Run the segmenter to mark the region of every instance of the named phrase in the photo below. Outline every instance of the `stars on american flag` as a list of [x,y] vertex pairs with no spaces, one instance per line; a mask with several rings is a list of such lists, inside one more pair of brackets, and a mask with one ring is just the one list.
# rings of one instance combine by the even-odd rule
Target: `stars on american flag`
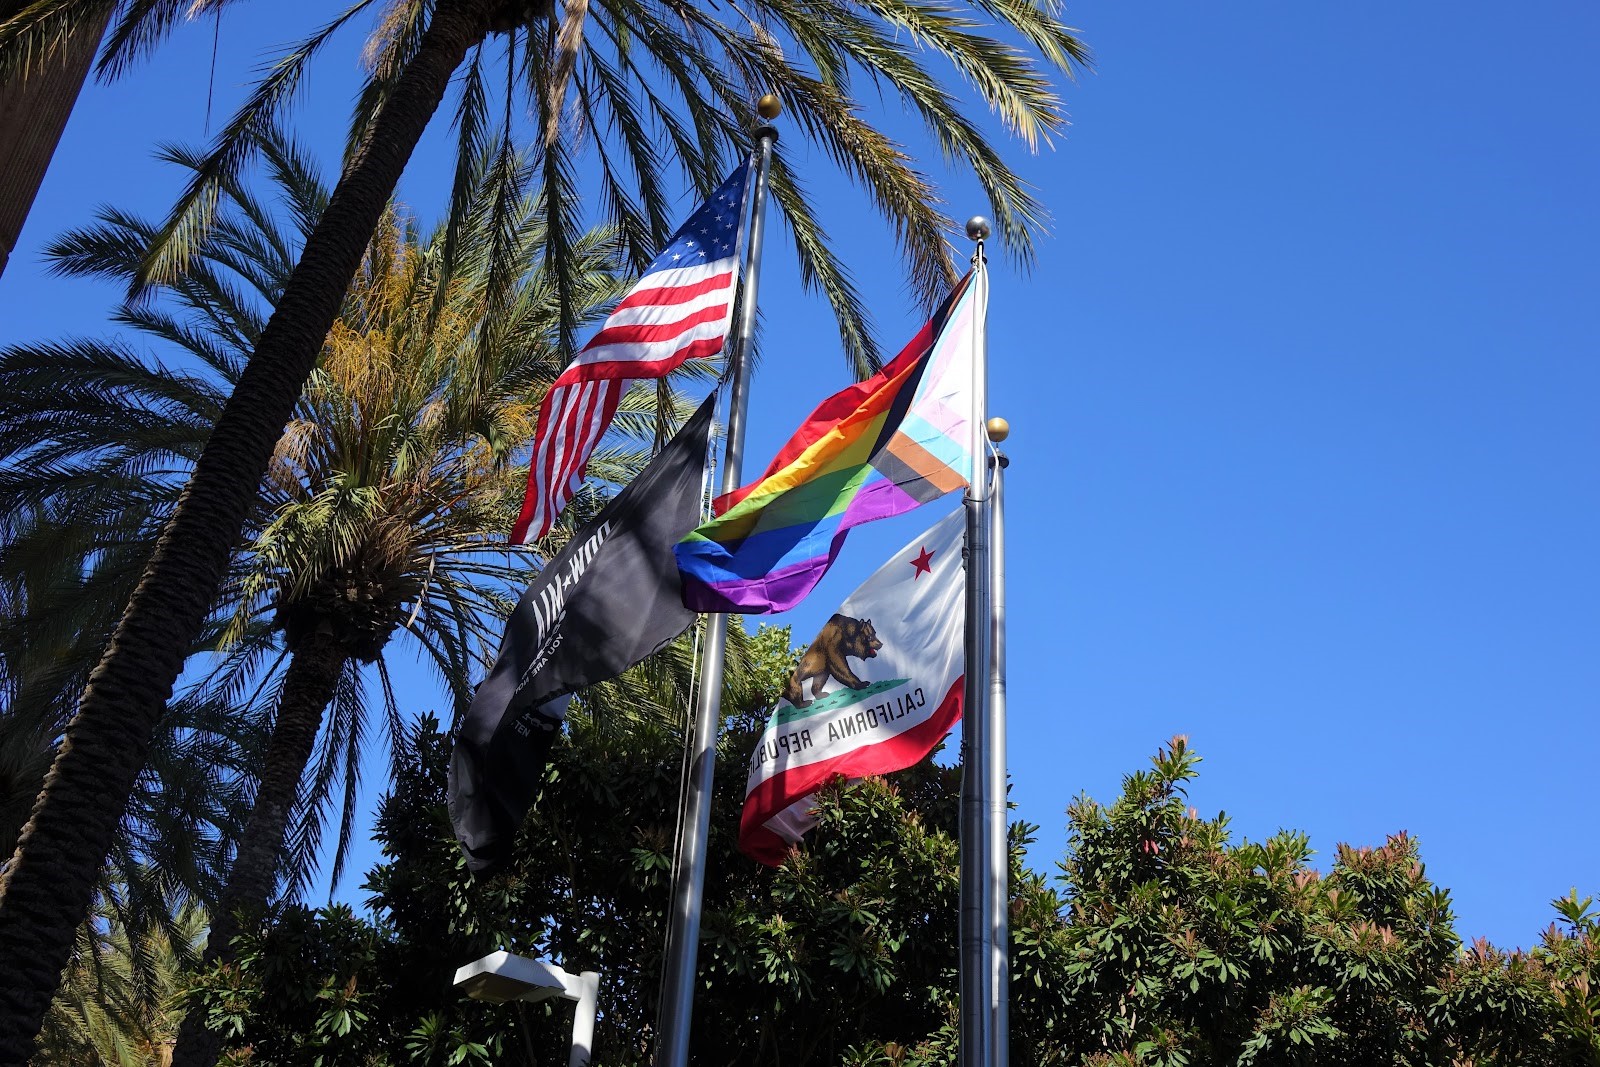
[[681,227],[647,270],[647,274],[656,270],[691,267],[728,258],[735,254],[739,220],[741,216],[748,168],[741,168]]

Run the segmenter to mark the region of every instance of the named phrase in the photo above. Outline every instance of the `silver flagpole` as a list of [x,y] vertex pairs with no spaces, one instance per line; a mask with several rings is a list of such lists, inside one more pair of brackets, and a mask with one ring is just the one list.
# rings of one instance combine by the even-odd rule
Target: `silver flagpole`
[[973,338],[973,405],[970,447],[974,470],[966,499],[966,598],[960,862],[960,980],[959,1067],[994,1067],[994,1020],[998,1000],[994,977],[994,891],[991,867],[988,769],[991,759],[989,644],[991,639],[989,589],[991,580],[988,457],[986,425],[987,354],[984,321],[989,293],[983,241],[990,233],[989,221],[978,216],[968,221],[966,232],[977,244],[973,260],[977,322]]
[[[708,615],[702,653],[683,830],[674,875],[662,991],[658,1010],[655,1067],[683,1067],[687,1065],[706,865],[727,628],[727,615]],[[752,194],[748,263],[741,298],[741,315],[730,360],[730,401],[722,480],[723,494],[740,487],[748,394],[748,354],[755,326],[759,272],[763,240],[768,171],[778,130],[769,123],[780,113],[779,98],[767,94],[757,104],[763,123],[755,129],[756,155]]]
[[[988,761],[984,769],[987,789],[988,891],[990,942],[991,1020],[989,1064],[993,1067],[1007,1067],[1009,1055],[1009,859],[1007,781],[1004,534],[1004,472],[1010,461],[998,449],[994,451],[989,509],[990,529],[990,637],[986,734]],[[988,439],[998,444],[1008,436],[1009,428],[1005,420],[997,417],[987,420]]]

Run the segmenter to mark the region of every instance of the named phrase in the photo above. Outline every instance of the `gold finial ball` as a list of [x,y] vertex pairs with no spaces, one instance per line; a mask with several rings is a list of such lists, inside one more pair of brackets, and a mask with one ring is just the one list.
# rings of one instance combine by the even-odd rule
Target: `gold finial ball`
[[1000,417],[991,417],[986,424],[987,434],[990,440],[996,443],[1004,442],[1009,435],[1010,430],[1008,421]]
[[758,114],[764,119],[770,121],[776,118],[780,114],[782,107],[780,98],[775,94],[768,93],[762,96],[756,104]]

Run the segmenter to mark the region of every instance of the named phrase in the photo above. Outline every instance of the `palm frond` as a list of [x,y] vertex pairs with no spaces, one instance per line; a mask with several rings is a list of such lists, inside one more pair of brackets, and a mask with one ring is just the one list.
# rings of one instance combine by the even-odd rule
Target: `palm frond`
[[457,133],[457,154],[449,208],[447,213],[441,250],[440,281],[433,310],[436,315],[442,308],[445,294],[455,273],[457,252],[462,226],[466,223],[479,183],[484,160],[489,154],[487,99],[481,43],[476,49],[462,80],[462,88],[454,119]]
[[223,185],[236,177],[278,125],[282,110],[293,100],[310,60],[351,19],[369,7],[376,0],[357,0],[348,9],[279,59],[220,133],[158,233],[130,290],[130,295],[140,295],[148,286],[168,281],[184,273],[204,237],[214,223]]

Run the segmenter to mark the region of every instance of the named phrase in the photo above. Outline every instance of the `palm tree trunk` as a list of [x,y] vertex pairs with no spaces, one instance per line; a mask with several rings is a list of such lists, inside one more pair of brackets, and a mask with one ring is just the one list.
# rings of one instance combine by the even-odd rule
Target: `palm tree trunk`
[[[85,80],[114,7],[108,4],[103,11],[76,25],[60,50],[27,74],[0,86],[0,160],[6,161],[0,173],[0,275],[8,262]],[[14,2],[0,6],[0,17],[7,18],[21,11],[25,4]]]
[[[214,911],[201,968],[233,959],[232,939],[239,933],[241,913],[250,920],[271,901],[290,814],[326,710],[332,699],[348,657],[331,635],[314,631],[303,640],[290,660],[252,812],[241,837],[225,888]],[[176,1067],[213,1067],[220,1055],[221,1036],[204,1028],[201,1011],[190,1010],[180,1029],[172,1063]]]
[[197,638],[264,471],[383,210],[410,156],[468,49],[486,35],[493,14],[506,0],[441,0],[419,47],[344,173],[202,454],[101,662],[93,672],[19,844],[0,881],[0,1067],[24,1067],[71,948],[74,929],[86,917],[97,872],[109,850],[155,729],[192,642]]

